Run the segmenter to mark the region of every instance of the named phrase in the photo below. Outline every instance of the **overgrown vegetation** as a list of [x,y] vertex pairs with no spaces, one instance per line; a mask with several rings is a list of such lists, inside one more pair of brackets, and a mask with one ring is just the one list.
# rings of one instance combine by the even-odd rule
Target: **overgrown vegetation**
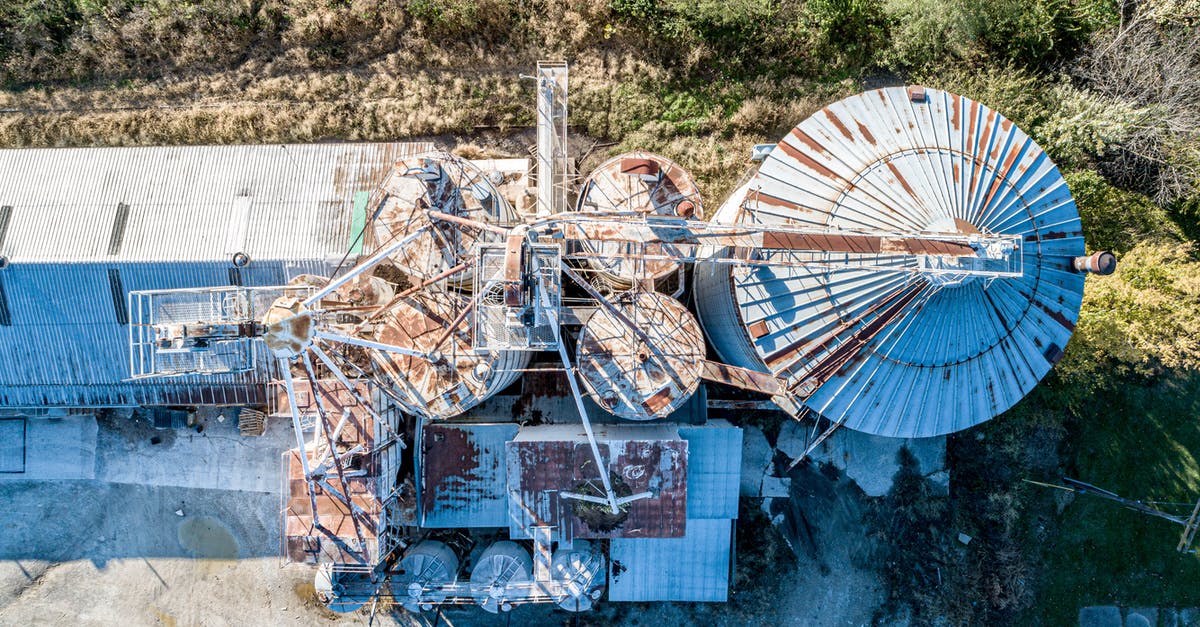
[[[1082,602],[1198,604],[1195,559],[1173,554],[1168,529],[1103,502],[1066,502],[1022,479],[1054,481],[1064,473],[1135,496],[1189,502],[1200,496],[1200,472],[1194,461],[1200,347],[1200,191],[1200,6],[1193,0],[953,0],[587,0],[567,2],[492,0],[17,0],[0,4],[0,146],[37,146],[379,140],[434,136],[451,143],[520,132],[532,124],[532,84],[517,78],[540,58],[570,59],[572,132],[601,141],[612,151],[641,148],[664,153],[696,174],[709,205],[719,204],[745,169],[749,146],[776,139],[819,107],[867,87],[913,81],[961,93],[994,107],[1028,132],[1063,170],[1079,206],[1089,250],[1116,250],[1121,270],[1109,278],[1090,277],[1076,333],[1063,360],[1036,392],[1004,416],[950,440],[953,492],[946,498],[927,493],[906,464],[877,529],[895,543],[885,567],[894,607],[908,607],[915,617],[978,624],[1069,622]],[[773,554],[747,557],[755,568],[771,568]],[[959,530],[976,538],[966,547],[950,541]]]

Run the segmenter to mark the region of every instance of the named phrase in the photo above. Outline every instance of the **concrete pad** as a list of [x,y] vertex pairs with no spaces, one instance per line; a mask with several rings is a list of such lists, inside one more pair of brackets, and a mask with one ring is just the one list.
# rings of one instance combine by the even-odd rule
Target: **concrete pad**
[[[24,419],[24,451],[18,451],[16,446],[9,446],[5,456],[23,454],[23,472],[8,472],[0,474],[0,481],[61,480],[92,479],[95,475],[97,439],[98,428],[94,415],[87,414],[46,417],[28,417]],[[5,420],[11,426],[18,425],[17,421]]]
[[1121,613],[1119,608],[1115,606],[1092,606],[1081,608],[1078,615],[1079,627],[1122,627],[1123,623]]
[[937,474],[945,469],[945,437],[921,438],[886,438],[842,428],[836,431],[815,450],[811,457],[814,462],[828,462],[843,471],[848,478],[854,480],[865,493],[871,496],[882,496],[891,488],[893,477],[898,468],[897,455],[901,447],[907,446],[916,458],[923,474],[932,475],[936,486],[939,482],[948,485],[948,475]]
[[1158,612],[1157,608],[1134,608],[1127,611],[1125,622],[1126,627],[1156,627],[1158,624]]
[[[261,437],[246,437],[239,434],[236,420],[209,421],[203,433],[188,429],[165,432],[155,431],[134,437],[127,434],[103,432],[96,478],[108,482],[192,488],[278,493],[281,489],[282,465],[282,452],[296,445],[290,421],[274,419],[268,421],[266,432]],[[156,435],[162,438],[162,443],[152,445],[150,437]]]
[[803,452],[805,448],[807,440],[807,428],[794,420],[787,420],[782,424],[775,448],[792,459],[799,457]]
[[763,479],[770,465],[772,458],[772,450],[762,430],[755,426],[745,426],[743,430],[743,439],[742,462],[740,484],[740,496],[756,497],[760,496]]

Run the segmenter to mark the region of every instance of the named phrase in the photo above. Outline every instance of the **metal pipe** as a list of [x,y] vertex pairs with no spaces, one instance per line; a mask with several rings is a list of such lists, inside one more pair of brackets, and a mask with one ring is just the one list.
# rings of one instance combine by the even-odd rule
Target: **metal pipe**
[[[617,515],[619,511],[619,506],[608,475],[608,466],[601,454],[584,405],[581,391],[576,378],[576,373],[562,340],[557,312],[544,303],[547,313],[553,317],[552,326],[556,341],[557,349],[566,371],[568,383],[590,446],[593,456],[598,468],[612,514]],[[545,278],[539,275],[539,295],[541,299],[546,299],[547,289],[545,282]]]
[[427,227],[421,227],[412,233],[378,251],[364,262],[356,266],[342,276],[332,280],[324,287],[308,297],[301,303],[306,307],[319,300],[360,274],[385,260],[389,256],[410,243],[426,231]]
[[321,339],[339,342],[382,351],[394,353],[430,361],[436,361],[433,356],[426,353],[392,345],[381,343],[363,339],[320,331],[315,331],[314,336]]
[[1101,251],[1089,256],[1081,256],[1073,258],[1073,267],[1076,272],[1097,274],[1102,276],[1106,275],[1110,275],[1115,271],[1117,264],[1116,256],[1111,251]]

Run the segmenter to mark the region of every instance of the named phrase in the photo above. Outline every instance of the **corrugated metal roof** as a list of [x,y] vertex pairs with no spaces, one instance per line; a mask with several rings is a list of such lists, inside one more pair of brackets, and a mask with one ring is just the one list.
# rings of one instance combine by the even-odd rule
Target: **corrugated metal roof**
[[608,601],[666,601],[723,602],[727,601],[730,571],[731,521],[727,519],[690,519],[686,521],[686,535],[681,538],[655,539],[613,539],[610,546]]
[[[747,187],[746,202],[724,205],[715,220],[722,222],[750,221],[891,232],[978,232],[1021,236],[1022,277],[945,283],[920,274],[844,270],[830,271],[765,267],[735,270],[733,284],[740,324],[757,329],[747,338],[732,337],[726,345],[750,340],[760,361],[790,386],[820,385],[804,404],[828,418],[864,432],[896,437],[926,437],[961,430],[1001,414],[1035,386],[1062,354],[1078,316],[1085,279],[1071,269],[1072,258],[1085,252],[1077,207],[1057,168],[1027,135],[995,111],[962,97],[935,89],[924,90],[924,98],[912,97],[905,88],[887,88],[854,96],[827,107],[799,125],[771,152]],[[730,283],[708,285],[704,298],[729,298]],[[709,325],[710,337],[729,328]]]
[[507,527],[509,523],[509,501],[505,457],[505,444],[518,434],[518,425],[511,423],[493,424],[425,422],[420,435],[419,478],[419,514],[422,527],[433,528]]
[[[55,261],[227,261],[234,252],[246,252],[253,259],[308,259],[345,254],[351,237],[349,218],[354,192],[376,190],[396,161],[431,149],[427,142],[293,145],[156,147],[0,150],[0,205],[13,207],[1,254],[12,262]],[[117,215],[122,204],[129,209],[122,228]]]
[[576,423],[522,427],[515,439],[507,445],[508,485],[514,496],[509,509],[510,534],[514,537],[528,537],[532,526],[548,525],[556,528],[561,542],[579,538],[641,537],[678,537],[683,535],[687,511],[687,484],[688,446],[672,426],[660,425],[637,426],[608,424],[593,425],[601,456],[607,461],[614,483],[624,484],[626,495],[649,491],[654,495],[628,503],[628,516],[615,530],[593,529],[575,513],[575,502],[561,498],[560,493],[579,490],[581,485],[591,482],[599,483],[592,452],[582,427]]
[[[12,208],[0,255],[8,257],[8,266],[0,270],[0,290],[4,300],[0,322],[0,406],[105,406],[155,404],[265,404],[264,385],[271,374],[265,366],[252,373],[128,382],[128,291],[231,285],[278,285],[301,273],[328,274],[350,245],[354,193],[375,189],[398,158],[429,149],[428,144],[357,144],[0,150],[0,205]],[[231,264],[233,252],[249,253],[252,263],[241,269]]]
[[742,430],[723,420],[712,420],[701,426],[680,426],[679,435],[688,442],[687,516],[689,521],[693,519],[734,519],[738,517],[738,498],[741,467]]

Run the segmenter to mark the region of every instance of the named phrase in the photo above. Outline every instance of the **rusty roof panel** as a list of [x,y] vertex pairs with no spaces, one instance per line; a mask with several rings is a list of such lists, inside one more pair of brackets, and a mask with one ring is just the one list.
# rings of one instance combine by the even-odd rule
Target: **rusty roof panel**
[[643,538],[682,537],[687,528],[688,445],[672,427],[655,426],[594,425],[602,457],[606,459],[615,483],[625,484],[618,492],[627,495],[650,491],[654,496],[633,501],[628,506],[628,517],[614,529],[594,528],[576,516],[572,500],[561,498],[560,493],[580,490],[590,482],[599,484],[599,476],[582,426],[564,424],[523,427],[515,440],[507,444],[508,490],[519,500],[510,504],[510,533],[517,537],[528,537],[530,527],[541,524],[555,526],[561,538]]
[[504,527],[508,525],[508,495],[504,445],[518,433],[518,425],[510,423],[501,424],[431,423],[426,422],[421,429],[419,466],[420,480],[419,514],[422,527],[433,528],[484,527]]

